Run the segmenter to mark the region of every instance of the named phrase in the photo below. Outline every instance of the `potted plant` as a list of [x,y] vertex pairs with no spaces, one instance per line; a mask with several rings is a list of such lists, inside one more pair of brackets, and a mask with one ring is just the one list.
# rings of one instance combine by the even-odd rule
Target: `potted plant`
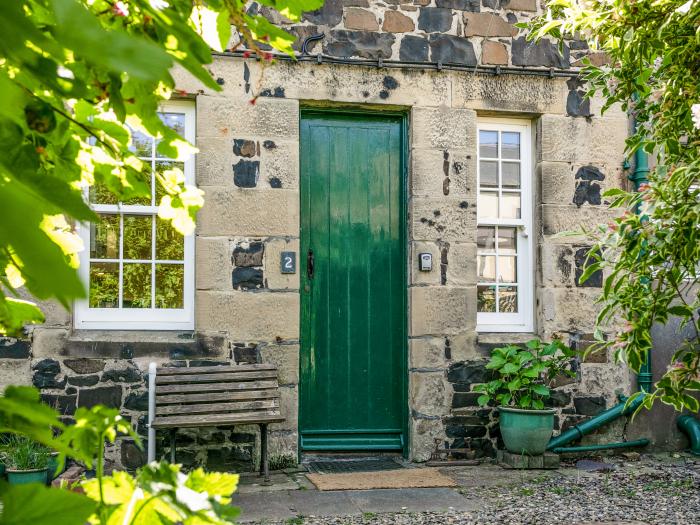
[[525,348],[510,345],[494,349],[486,368],[493,371],[494,379],[484,384],[476,385],[473,390],[483,394],[477,399],[480,405],[496,404],[500,413],[499,424],[503,440],[508,451],[517,454],[539,455],[544,453],[553,431],[554,409],[546,407],[545,401],[551,396],[550,387],[555,378],[562,375],[572,377],[576,374],[571,368],[571,362],[575,352],[557,339],[548,344],[534,338],[526,344]]
[[41,483],[46,483],[47,479],[47,469],[51,455],[50,449],[24,436],[18,436],[12,435],[7,438],[3,446],[5,457],[6,472],[8,480],[10,484]]

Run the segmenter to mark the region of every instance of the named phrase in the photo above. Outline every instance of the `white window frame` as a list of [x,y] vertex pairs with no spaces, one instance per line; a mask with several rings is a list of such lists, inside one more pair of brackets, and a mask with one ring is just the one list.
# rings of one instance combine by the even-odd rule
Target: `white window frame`
[[[76,300],[74,310],[74,328],[79,329],[146,330],[194,330],[194,284],[195,244],[194,233],[184,237],[184,296],[182,309],[156,309],[152,298],[152,308],[90,308],[88,298]],[[184,138],[193,145],[196,141],[196,109],[193,101],[169,101],[161,104],[159,111],[165,113],[180,113],[185,115],[185,131]],[[90,239],[91,231],[90,224],[78,224],[76,229],[84,244],[84,248],[80,255],[79,275],[89,292]],[[159,206],[127,205],[119,204],[92,204],[91,207],[95,212],[119,214],[156,214]],[[184,175],[187,184],[195,184],[195,160],[193,155],[186,159],[176,159],[180,162],[184,162]],[[118,262],[122,266],[122,246],[120,241],[120,258],[108,262]],[[123,230],[123,221],[120,217],[120,240]],[[129,262],[148,262],[156,264],[152,261],[129,260]],[[120,288],[121,286],[122,274],[120,270]]]
[[[532,332],[534,328],[534,283],[535,272],[533,238],[533,193],[534,173],[532,159],[532,124],[530,120],[507,118],[481,118],[477,120],[477,210],[479,209],[480,189],[480,158],[479,137],[481,131],[519,132],[521,143],[521,219],[477,219],[477,226],[503,226],[516,227],[517,243],[517,269],[518,313],[507,313],[477,312],[477,332]],[[499,171],[501,155],[501,143],[499,139]],[[499,183],[498,191],[500,196],[502,189]]]

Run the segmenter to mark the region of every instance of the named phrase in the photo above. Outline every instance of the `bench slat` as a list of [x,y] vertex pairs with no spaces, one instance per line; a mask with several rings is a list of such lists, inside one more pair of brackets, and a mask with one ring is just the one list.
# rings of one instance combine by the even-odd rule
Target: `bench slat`
[[167,384],[201,383],[234,381],[237,382],[267,379],[276,379],[277,375],[276,371],[253,371],[255,372],[215,373],[197,375],[177,376],[156,376],[156,385]]
[[179,428],[232,425],[282,422],[286,419],[280,415],[279,411],[271,411],[261,410],[259,411],[237,414],[206,414],[183,416],[159,416],[154,419],[152,425],[155,428]]
[[217,366],[187,367],[169,367],[157,368],[156,377],[160,375],[186,375],[195,374],[216,373],[242,371],[271,370],[277,370],[276,365],[264,364],[250,364],[252,365],[247,365],[225,366],[227,365]]
[[156,416],[165,415],[185,415],[218,413],[223,414],[265,409],[276,409],[279,411],[279,399],[244,401],[224,403],[211,403],[178,405],[169,405],[157,407],[156,412]]
[[203,402],[228,401],[255,400],[278,398],[280,397],[279,391],[270,389],[271,390],[259,390],[232,392],[218,392],[198,394],[170,394],[160,395],[156,397],[157,406],[172,404],[183,404]]
[[187,393],[205,392],[228,391],[260,390],[265,389],[274,389],[278,388],[278,384],[276,380],[265,380],[261,381],[248,381],[237,383],[217,383],[185,384],[161,385],[156,388],[156,397],[160,394]]

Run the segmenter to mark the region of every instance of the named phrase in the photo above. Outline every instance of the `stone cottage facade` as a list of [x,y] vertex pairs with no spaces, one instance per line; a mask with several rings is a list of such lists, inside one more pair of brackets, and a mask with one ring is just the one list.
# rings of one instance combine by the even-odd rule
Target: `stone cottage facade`
[[[274,20],[298,36],[299,61],[280,60],[265,68],[236,52],[216,55],[210,69],[222,91],[205,90],[187,75],[177,72],[181,101],[166,107],[200,149],[195,159],[182,167],[206,194],[195,236],[161,257],[158,232],[143,256],[129,255],[137,246],[118,241],[130,226],[117,208],[95,208],[115,219],[115,230],[85,229],[86,250],[83,273],[104,296],[76,306],[74,314],[48,303],[46,324],[33,328],[26,339],[0,342],[0,384],[36,384],[48,401],[69,417],[76,407],[101,403],[120,408],[145,437],[146,373],[149,362],[182,366],[270,362],[278,365],[284,423],[271,425],[271,455],[297,459],[302,452],[343,448],[395,450],[416,461],[426,461],[437,447],[472,448],[476,457],[493,456],[499,443],[495,411],[478,407],[472,385],[485,381],[489,349],[505,343],[558,336],[582,349],[592,338],[601,275],[578,285],[587,249],[584,239],[556,234],[608,221],[610,214],[601,195],[605,189],[627,185],[623,152],[629,119],[615,107],[601,117],[599,100],[586,101],[575,71],[588,51],[580,41],[569,41],[562,55],[553,43],[530,44],[515,23],[533,18],[542,8],[536,0],[328,0],[322,10],[306,14],[299,25]],[[634,378],[608,356],[597,354],[577,364],[577,377],[558,386],[554,398],[557,432],[616,403],[616,394],[634,391]],[[220,469],[249,469],[257,459],[254,427],[181,432],[178,461]],[[123,438],[109,454],[116,463],[132,469],[145,459],[130,439]],[[140,263],[154,296],[134,297],[129,283],[136,282]],[[620,421],[587,440],[621,439],[625,421]],[[176,280],[174,296],[159,290],[168,277]],[[144,157],[158,169],[160,161],[146,143]],[[121,279],[110,300],[109,272]]]

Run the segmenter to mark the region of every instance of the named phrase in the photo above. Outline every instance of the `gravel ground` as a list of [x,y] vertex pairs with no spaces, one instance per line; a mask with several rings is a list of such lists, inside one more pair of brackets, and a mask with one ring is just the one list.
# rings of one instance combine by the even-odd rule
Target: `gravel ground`
[[611,472],[587,472],[571,468],[548,472],[528,481],[517,482],[518,473],[513,470],[513,482],[506,486],[466,488],[461,490],[466,497],[481,504],[481,510],[474,512],[366,514],[352,517],[301,517],[275,522],[263,522],[272,525],[360,525],[433,525],[444,524],[467,525],[560,525],[598,523],[640,525],[700,525],[700,462],[682,458],[674,463],[647,458],[639,462],[625,462],[618,460],[607,460],[616,466]]

